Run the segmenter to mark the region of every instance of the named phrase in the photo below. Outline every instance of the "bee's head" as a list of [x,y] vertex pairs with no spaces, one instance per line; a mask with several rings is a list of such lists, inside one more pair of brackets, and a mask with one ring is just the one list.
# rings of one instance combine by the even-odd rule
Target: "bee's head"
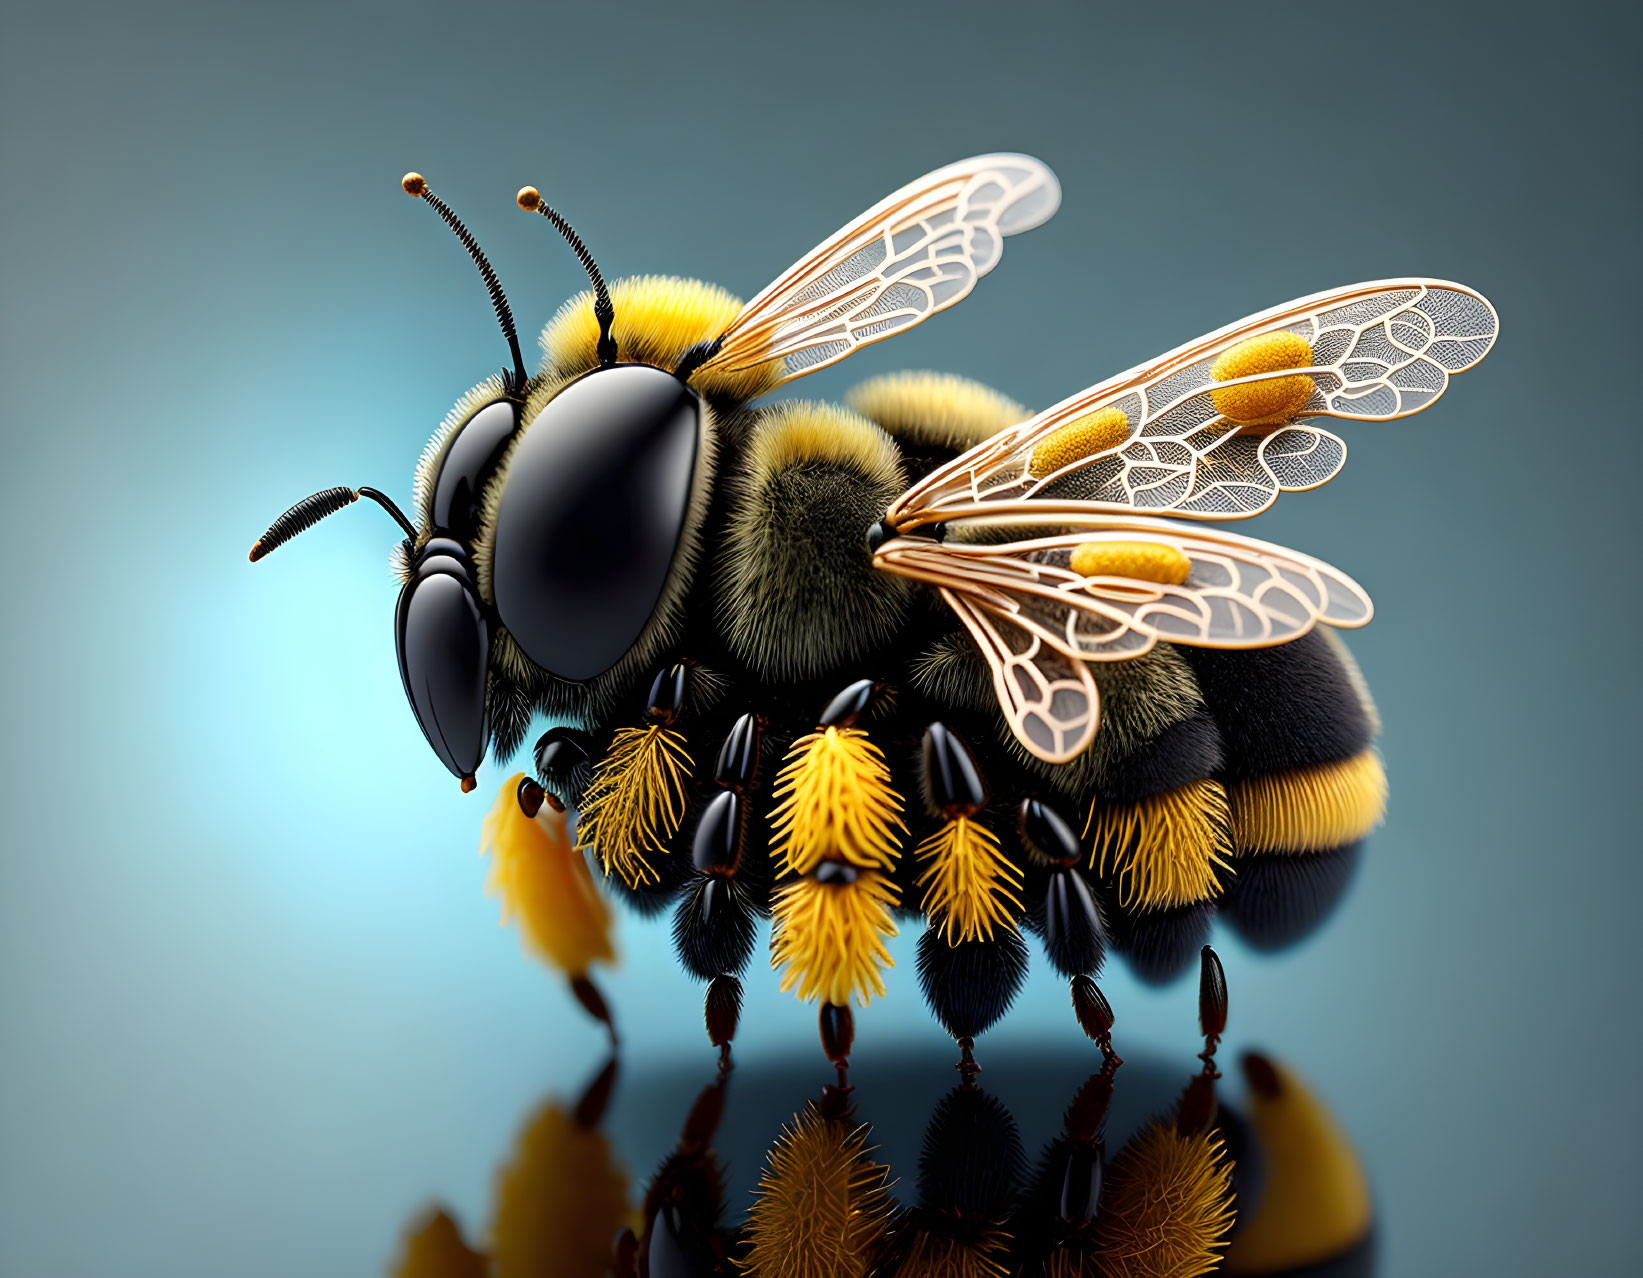
[[[407,697],[431,748],[468,790],[489,738],[486,711],[492,635],[500,621],[532,663],[563,679],[584,679],[613,665],[642,633],[659,597],[688,508],[698,442],[699,404],[679,378],[647,365],[617,365],[611,299],[596,265],[578,235],[531,190],[520,206],[541,211],[563,234],[590,275],[596,295],[599,369],[548,398],[526,448],[522,424],[532,384],[525,369],[511,309],[491,264],[461,221],[416,172],[402,179],[403,190],[433,207],[462,243],[481,274],[509,348],[511,365],[464,399],[438,435],[419,474],[418,525],[375,488],[333,488],[306,498],[277,519],[250,552],[254,561],[363,494],[384,507],[407,534],[399,552],[404,582],[396,612],[396,645]],[[499,506],[490,492],[508,459],[522,495]],[[498,591],[482,590],[474,549],[488,543],[486,588],[494,578]],[[494,535],[487,525],[493,512],[501,517]]]

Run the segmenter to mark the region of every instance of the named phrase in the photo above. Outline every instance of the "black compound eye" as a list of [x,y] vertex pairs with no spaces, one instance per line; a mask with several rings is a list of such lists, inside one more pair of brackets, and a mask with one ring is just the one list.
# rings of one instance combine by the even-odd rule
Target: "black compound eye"
[[458,431],[445,452],[434,485],[431,509],[433,527],[446,532],[462,542],[471,542],[479,530],[483,486],[493,472],[517,424],[518,404],[502,399],[475,412]]
[[669,373],[635,363],[595,371],[567,387],[531,422],[512,457],[494,531],[493,583],[498,614],[512,636],[533,662],[563,679],[589,680],[613,666],[638,640],[660,600],[688,515],[700,441],[700,405],[696,395]]

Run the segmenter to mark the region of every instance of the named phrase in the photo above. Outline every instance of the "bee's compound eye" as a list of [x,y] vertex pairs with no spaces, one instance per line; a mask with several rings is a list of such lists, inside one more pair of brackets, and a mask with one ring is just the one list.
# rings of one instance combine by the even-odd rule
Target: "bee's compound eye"
[[509,465],[494,527],[494,593],[500,619],[531,661],[562,679],[587,680],[613,666],[639,638],[661,598],[689,512],[700,441],[700,405],[694,393],[665,371],[636,364],[597,370],[564,389],[528,426]]

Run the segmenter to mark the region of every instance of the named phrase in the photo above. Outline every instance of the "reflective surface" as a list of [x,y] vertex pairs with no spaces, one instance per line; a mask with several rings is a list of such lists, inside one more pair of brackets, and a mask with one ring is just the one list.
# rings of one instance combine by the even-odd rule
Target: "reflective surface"
[[[526,341],[586,279],[512,194],[529,181],[572,218],[610,274],[697,274],[749,297],[848,214],[931,166],[993,146],[1043,155],[1065,182],[1064,207],[954,310],[804,381],[802,395],[837,399],[860,380],[905,367],[963,371],[1036,408],[1260,307],[1346,281],[1425,271],[1474,282],[1501,308],[1504,336],[1489,360],[1422,418],[1347,430],[1352,460],[1324,493],[1292,495],[1248,531],[1339,563],[1376,596],[1378,619],[1352,641],[1383,711],[1392,806],[1339,913],[1299,951],[1268,959],[1217,933],[1234,995],[1232,1043],[1270,1043],[1324,1090],[1372,1165],[1389,1275],[1624,1273],[1634,1256],[1640,1094],[1624,1075],[1643,1050],[1634,1004],[1643,955],[1636,803],[1640,609],[1624,548],[1643,542],[1635,488],[1643,457],[1628,370],[1634,359],[1639,15],[1622,7],[1449,3],[1398,23],[1359,7],[829,3],[823,40],[815,8],[540,4],[124,4],[11,5],[0,25],[0,122],[9,233],[0,239],[0,381],[10,483],[0,533],[26,560],[0,641],[0,1272],[11,1278],[278,1278],[381,1273],[411,1212],[436,1197],[476,1231],[490,1219],[497,1170],[525,1116],[551,1086],[570,1098],[601,1061],[602,1035],[498,923],[475,849],[486,802],[511,769],[486,768],[465,800],[411,723],[392,650],[391,522],[362,502],[250,567],[245,547],[296,495],[372,483],[408,505],[413,461],[454,401],[504,357],[485,293],[446,229],[396,187],[413,166],[458,207],[503,275]],[[679,1061],[678,1103],[624,1159],[635,1177],[655,1168],[701,1078],[700,988],[677,972],[664,919],[622,926],[623,967],[609,978],[630,1051],[611,1120],[640,1099],[640,1067]],[[859,1014],[856,1058],[865,1094],[875,1052],[940,1035],[917,995],[915,934],[895,939],[891,998]],[[1191,1050],[1192,983],[1148,991],[1111,963],[1102,984],[1126,1037],[1171,1055]],[[744,1066],[815,1053],[815,1017],[755,967],[738,1044]],[[1037,956],[1003,1038],[1078,1040],[1064,985]],[[1042,1135],[1001,1081],[1003,1047],[981,1042],[985,1085],[1013,1104],[1028,1147]],[[1539,616],[1553,591],[1583,618],[1554,658]],[[526,90],[491,72],[498,47],[529,52]],[[936,1059],[918,1122],[950,1081]],[[789,1110],[823,1080],[797,1074]],[[916,1134],[886,1159],[916,1162]]]

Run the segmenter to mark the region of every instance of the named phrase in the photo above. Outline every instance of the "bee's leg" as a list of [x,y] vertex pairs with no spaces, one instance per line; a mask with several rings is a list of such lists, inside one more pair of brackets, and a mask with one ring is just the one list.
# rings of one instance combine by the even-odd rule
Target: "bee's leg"
[[853,1046],[854,1032],[853,1015],[849,1006],[824,1002],[820,1006],[818,1016],[818,1028],[824,1052],[837,1071],[837,1090],[846,1094],[851,1089],[848,1080],[849,1056]]
[[773,790],[778,801],[773,814],[772,870],[785,876],[773,895],[772,964],[783,969],[782,989],[795,988],[801,1000],[820,1002],[823,1046],[838,1067],[847,1054],[837,1031],[851,1024],[846,1004],[886,994],[882,971],[893,963],[885,943],[896,931],[891,912],[900,898],[894,877],[905,835],[902,798],[892,783],[891,768],[865,725],[876,711],[890,705],[893,691],[886,685],[866,678],[850,684],[828,703],[813,731],[792,744]]
[[1017,995],[1027,970],[1027,952],[1017,929],[1021,914],[1022,870],[1009,858],[984,817],[991,795],[975,755],[960,736],[940,721],[928,725],[923,737],[920,775],[927,808],[943,822],[914,853],[922,871],[916,884],[929,923],[918,947],[918,975],[928,1005],[959,1046],[961,1057],[957,1067],[967,1083],[980,1071],[973,1054],[974,1040],[1002,1018]]
[[1096,892],[1081,864],[1085,856],[1078,835],[1056,804],[1034,795],[1022,800],[1018,810],[1018,827],[1023,843],[1035,852],[1042,864],[1033,878],[1043,884],[1035,895],[1026,920],[1028,927],[1039,934],[1047,957],[1059,974],[1072,981],[1075,1013],[1086,1032],[1101,1046],[1105,1029],[1092,1030],[1105,1017],[1110,1029],[1110,1012],[1096,990],[1091,978],[1101,970],[1109,938],[1106,920]]
[[731,1048],[739,1020],[742,1002],[742,989],[740,981],[734,976],[722,974],[712,978],[704,1002],[704,1018],[710,1042],[719,1049],[719,1069],[721,1074],[729,1072],[733,1067]]

